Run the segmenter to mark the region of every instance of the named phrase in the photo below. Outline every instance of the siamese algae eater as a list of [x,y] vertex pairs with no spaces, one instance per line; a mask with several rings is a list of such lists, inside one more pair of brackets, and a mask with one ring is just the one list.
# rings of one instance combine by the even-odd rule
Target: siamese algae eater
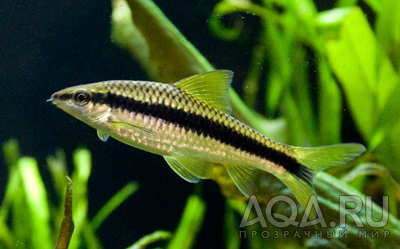
[[314,175],[321,170],[329,167],[347,163],[365,151],[364,145],[352,143],[310,148],[291,146],[273,141],[245,124],[230,116],[231,109],[229,95],[229,90],[233,75],[230,70],[217,70],[192,76],[172,84],[144,81],[115,80],[70,87],[54,93],[48,101],[97,130],[98,137],[104,142],[110,137],[137,148],[163,156],[170,167],[180,176],[188,182],[196,183],[201,179],[211,178],[215,164],[223,165],[236,185],[245,196],[249,197],[254,191],[261,172],[266,171],[277,177],[290,189],[301,204],[305,207],[314,190],[312,183]]

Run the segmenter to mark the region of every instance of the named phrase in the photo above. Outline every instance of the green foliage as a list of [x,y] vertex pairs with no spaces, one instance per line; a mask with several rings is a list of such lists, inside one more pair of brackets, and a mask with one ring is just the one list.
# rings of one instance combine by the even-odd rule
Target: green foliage
[[[64,153],[59,149],[54,156],[47,157],[48,168],[53,180],[53,187],[61,204],[55,204],[48,200],[48,193],[42,178],[39,172],[39,168],[35,159],[28,157],[21,157],[17,141],[11,140],[3,144],[4,157],[9,173],[5,196],[0,207],[0,248],[36,248],[40,249],[53,248],[57,244],[56,249],[67,248],[102,248],[96,234],[97,230],[103,222],[115,209],[138,189],[138,185],[133,182],[127,184],[110,199],[98,212],[91,221],[87,214],[89,206],[87,191],[87,184],[91,170],[91,153],[86,149],[77,149],[73,155],[74,170],[72,174],[72,179],[68,184],[66,160]],[[206,207],[204,202],[198,196],[192,195],[188,200],[180,222],[175,233],[164,231],[157,231],[141,239],[128,248],[143,248],[157,241],[169,241],[168,248],[188,248],[192,247],[203,222]],[[68,188],[66,202],[71,198],[71,192],[73,192],[72,209],[69,211],[70,202],[63,205],[61,198],[65,193],[65,187],[70,184],[74,185]],[[61,224],[63,222],[62,232],[57,240]],[[69,220],[72,212],[73,223]],[[71,226],[74,226],[71,239]]]
[[[3,145],[4,158],[8,168],[8,181],[5,191],[5,195],[0,207],[0,248],[38,248],[42,249],[53,248],[56,244],[61,224],[64,218],[64,206],[61,200],[67,186],[67,170],[64,153],[60,150],[53,156],[49,156],[47,160],[49,170],[53,179],[53,184],[51,188],[55,190],[60,203],[56,204],[50,202],[45,184],[40,174],[38,165],[34,158],[20,156],[18,144],[15,140],[11,140]],[[87,184],[91,169],[91,155],[87,149],[77,149],[73,155],[75,169],[72,175],[73,195],[72,210],[75,227],[69,248],[101,248],[95,233],[97,229],[108,215],[112,212],[125,200],[136,191],[137,187],[136,183],[129,183],[110,200],[99,212],[91,222],[87,215],[88,207]]]
[[179,249],[192,248],[196,237],[202,225],[206,207],[204,202],[197,196],[193,195],[188,198],[185,209],[177,229],[172,239],[166,248],[171,249]]

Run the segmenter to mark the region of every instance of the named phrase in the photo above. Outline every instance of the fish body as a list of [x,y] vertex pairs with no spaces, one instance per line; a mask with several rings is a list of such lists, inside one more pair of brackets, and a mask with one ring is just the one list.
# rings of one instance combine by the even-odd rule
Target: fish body
[[346,144],[309,148],[291,146],[273,141],[230,115],[229,89],[233,74],[230,70],[217,70],[186,78],[174,84],[167,84],[145,81],[106,81],[67,88],[53,94],[49,101],[68,113],[96,129],[101,140],[106,141],[108,136],[134,147],[163,156],[171,168],[184,179],[190,182],[197,182],[201,179],[211,178],[214,166],[219,164],[224,166],[235,183],[244,195],[250,196],[253,192],[261,172],[266,171],[274,175],[289,187],[304,207],[313,193],[312,181],[315,174],[325,168],[346,163],[365,151],[365,147],[359,144]]

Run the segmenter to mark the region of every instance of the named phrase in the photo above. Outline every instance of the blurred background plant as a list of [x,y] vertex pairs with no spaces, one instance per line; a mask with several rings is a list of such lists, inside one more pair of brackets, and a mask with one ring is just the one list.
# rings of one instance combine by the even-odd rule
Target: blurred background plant
[[[40,248],[47,249],[55,247],[61,224],[64,217],[64,207],[63,198],[67,184],[67,169],[65,155],[62,150],[58,150],[55,155],[47,158],[47,165],[53,181],[51,187],[45,184],[39,172],[39,168],[34,158],[20,156],[19,146],[16,140],[11,140],[3,144],[4,159],[8,167],[8,182],[6,187],[5,196],[0,207],[0,248]],[[97,237],[95,232],[110,213],[114,211],[117,207],[137,190],[138,186],[133,182],[127,184],[107,202],[92,220],[88,220],[88,192],[87,185],[91,170],[91,154],[87,149],[81,148],[75,151],[73,155],[74,170],[71,177],[73,185],[73,201],[72,210],[74,222],[74,229],[73,236],[68,248],[101,248],[101,244]],[[51,201],[53,195],[55,200]]]
[[[88,207],[89,209],[87,184],[91,171],[91,154],[87,149],[81,148],[76,150],[73,155],[74,169],[70,180],[74,187],[67,188],[68,182],[66,160],[63,150],[58,150],[55,155],[47,158],[47,165],[52,177],[53,185],[46,190],[45,184],[39,172],[39,168],[35,159],[30,157],[24,157],[20,155],[18,142],[14,139],[3,144],[4,159],[8,167],[8,182],[3,200],[0,206],[0,248],[34,248],[47,249],[54,248],[58,249],[87,248],[102,248],[101,241],[96,235],[96,231],[107,217],[123,202],[139,188],[135,182],[128,183],[107,202],[90,221],[88,217]],[[174,234],[170,232],[160,230],[144,237],[129,247],[131,249],[143,248],[158,241],[169,241],[168,248],[191,248],[203,221],[205,210],[205,203],[196,195],[192,195],[188,199],[182,218]],[[73,233],[62,234],[64,240],[71,241],[61,246],[59,242],[61,237],[57,240],[64,217],[73,218],[73,223],[66,226],[73,226]],[[66,190],[72,192],[72,216],[64,213],[70,203],[64,205],[62,199]],[[50,194],[55,190],[56,205],[50,201]]]

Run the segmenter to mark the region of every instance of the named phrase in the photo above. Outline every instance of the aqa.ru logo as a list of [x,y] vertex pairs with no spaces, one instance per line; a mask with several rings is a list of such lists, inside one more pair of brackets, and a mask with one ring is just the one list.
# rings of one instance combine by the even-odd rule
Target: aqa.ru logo
[[[249,200],[240,224],[240,228],[248,227],[257,223],[260,223],[261,227],[267,227],[267,221],[272,225],[278,228],[284,228],[289,226],[293,226],[302,228],[310,226],[319,225],[324,228],[328,227],[327,221],[322,213],[315,195],[311,196],[302,218],[300,222],[296,221],[298,211],[296,202],[288,196],[281,195],[273,197],[265,206],[265,218],[256,196],[252,195]],[[388,196],[383,196],[382,214],[380,222],[376,220],[376,215],[372,213],[373,207],[373,203],[370,196],[366,196],[365,203],[365,214],[360,217],[359,213],[363,208],[363,201],[359,196],[351,195],[344,195],[339,197],[339,228],[346,229],[346,217],[353,219],[354,222],[357,228],[363,228],[367,226],[374,228],[383,228],[388,222],[389,217],[388,204]],[[273,213],[273,206],[279,202],[283,202],[289,205],[291,212],[290,216],[286,216],[280,213]],[[315,211],[316,217],[311,221],[310,219],[309,212],[314,209]],[[336,221],[332,220],[328,224],[332,228],[337,226]],[[249,220],[252,213],[254,209],[255,218]],[[375,220],[372,217],[374,216]]]

